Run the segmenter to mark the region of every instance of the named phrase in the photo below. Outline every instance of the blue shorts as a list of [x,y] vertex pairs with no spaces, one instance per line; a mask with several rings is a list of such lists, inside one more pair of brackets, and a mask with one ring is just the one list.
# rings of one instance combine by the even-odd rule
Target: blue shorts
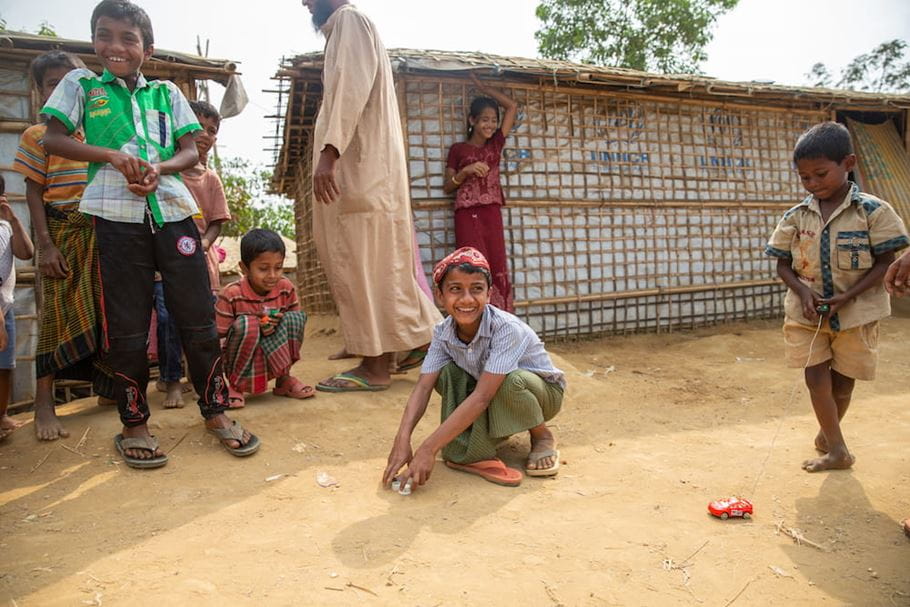
[[16,365],[16,333],[15,314],[12,308],[5,313],[5,326],[8,337],[8,344],[6,348],[0,352],[0,370],[7,370],[14,369]]

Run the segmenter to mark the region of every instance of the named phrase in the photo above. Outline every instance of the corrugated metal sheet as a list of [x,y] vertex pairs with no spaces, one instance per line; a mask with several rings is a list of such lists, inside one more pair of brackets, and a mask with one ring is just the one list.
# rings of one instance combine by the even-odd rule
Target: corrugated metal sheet
[[862,189],[891,203],[906,222],[910,222],[910,158],[892,121],[874,125],[847,119],[848,127],[853,137],[858,157],[858,177]]

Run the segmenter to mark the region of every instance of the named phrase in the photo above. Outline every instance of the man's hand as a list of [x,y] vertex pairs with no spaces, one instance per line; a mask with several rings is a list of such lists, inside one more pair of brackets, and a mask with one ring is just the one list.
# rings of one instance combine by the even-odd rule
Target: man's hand
[[153,167],[150,163],[140,158],[118,151],[112,151],[109,160],[109,164],[123,174],[129,184],[133,184],[142,183],[145,172]]
[[402,487],[410,481],[413,487],[421,486],[427,483],[432,473],[435,463],[435,454],[425,449],[418,448],[410,462],[406,471],[398,477]]
[[851,300],[842,293],[829,298],[819,300],[819,304],[826,304],[829,306],[829,310],[823,315],[829,318],[835,315],[838,311],[841,308]]
[[61,279],[66,278],[69,274],[69,268],[63,255],[55,245],[52,243],[39,248],[39,268],[44,276],[51,278]]
[[141,179],[138,183],[129,183],[128,188],[132,193],[140,197],[144,197],[156,191],[159,183],[160,169],[158,165],[154,165],[149,163],[145,163],[144,172]]
[[388,457],[387,464],[382,480],[383,486],[388,487],[402,468],[410,463],[413,457],[411,446],[409,441],[400,441],[396,439],[392,449]]
[[10,205],[9,205],[7,197],[4,195],[0,195],[0,219],[11,222],[15,219],[15,216]]
[[817,306],[822,302],[821,298],[810,288],[805,286],[800,290],[799,295],[801,300],[803,316],[808,320],[812,322],[817,322],[818,318]]
[[342,194],[335,180],[336,165],[338,157],[338,152],[332,146],[327,146],[322,151],[314,173],[313,187],[314,195],[317,201],[326,204],[333,202]]
[[884,286],[887,292],[897,297],[902,297],[910,293],[910,253],[903,255],[892,263],[888,268],[884,278]]

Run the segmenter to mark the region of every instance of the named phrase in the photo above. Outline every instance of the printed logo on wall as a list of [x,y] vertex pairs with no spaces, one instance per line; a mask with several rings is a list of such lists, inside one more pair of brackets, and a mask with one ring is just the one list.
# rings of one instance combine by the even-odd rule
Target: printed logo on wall
[[193,255],[196,252],[197,246],[196,240],[189,236],[183,236],[178,239],[176,246],[180,254],[188,257]]

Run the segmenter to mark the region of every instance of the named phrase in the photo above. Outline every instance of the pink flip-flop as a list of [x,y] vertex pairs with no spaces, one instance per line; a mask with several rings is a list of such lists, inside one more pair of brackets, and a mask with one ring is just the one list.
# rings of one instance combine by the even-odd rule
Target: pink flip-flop
[[272,391],[273,395],[299,399],[307,399],[315,396],[315,389],[311,386],[305,384],[295,377],[290,377],[285,380],[281,386],[276,386]]
[[508,467],[499,459],[491,459],[489,460],[483,460],[469,464],[459,464],[449,461],[445,461],[446,466],[452,469],[476,475],[492,483],[504,486],[519,486],[522,481],[522,472]]
[[237,391],[233,388],[229,386],[229,392],[228,407],[232,409],[237,409],[245,407],[245,398],[242,392]]

